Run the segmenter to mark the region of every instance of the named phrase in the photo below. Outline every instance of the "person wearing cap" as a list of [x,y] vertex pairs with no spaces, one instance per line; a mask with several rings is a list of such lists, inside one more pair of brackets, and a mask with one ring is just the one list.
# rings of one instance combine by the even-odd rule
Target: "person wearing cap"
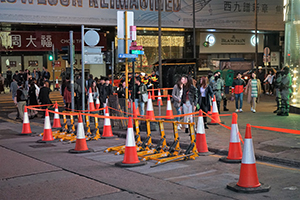
[[[241,78],[242,76],[243,75],[239,72],[237,73],[237,77],[238,78],[234,79],[232,86],[232,95],[234,94],[235,96],[236,110],[235,112],[243,112],[242,108],[243,104],[243,93],[245,85],[245,81]],[[239,104],[240,101],[240,106]]]

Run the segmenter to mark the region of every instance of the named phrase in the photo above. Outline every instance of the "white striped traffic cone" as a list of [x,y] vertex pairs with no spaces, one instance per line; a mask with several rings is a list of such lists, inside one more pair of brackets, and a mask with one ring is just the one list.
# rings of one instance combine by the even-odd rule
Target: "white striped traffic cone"
[[211,122],[207,124],[212,125],[220,125],[218,124],[222,123],[220,119],[217,105],[216,101],[216,97],[214,95],[213,102],[213,108],[211,118],[212,116]]
[[[59,114],[55,113],[54,114],[53,126],[51,127],[56,128],[61,128],[61,125],[60,118]],[[58,107],[58,105],[56,101],[55,103],[55,112],[59,112]]]
[[147,163],[145,161],[141,161],[138,159],[137,152],[137,148],[135,142],[135,138],[134,134],[132,121],[132,117],[129,117],[128,120],[128,127],[126,139],[125,152],[123,161],[115,163],[116,166],[123,167],[132,167],[144,165]]
[[162,106],[163,105],[162,101],[161,94],[160,90],[158,90],[158,95],[157,102],[157,106],[161,105]]
[[173,119],[174,118],[173,115],[172,107],[170,97],[170,95],[168,95],[167,104],[166,116],[168,116],[164,119]]
[[28,135],[32,134],[32,133],[29,120],[27,109],[27,106],[25,106],[24,110],[23,121],[23,125],[21,135]]
[[240,141],[239,135],[239,131],[237,121],[237,114],[233,112],[232,117],[231,132],[229,148],[228,155],[227,157],[223,157],[218,160],[228,163],[240,163],[242,158],[242,153]]
[[43,136],[42,140],[38,140],[37,142],[40,143],[47,143],[58,142],[59,140],[53,138],[53,136],[52,132],[50,119],[48,110],[47,108],[45,112],[44,129]]
[[96,109],[99,109],[100,107],[100,101],[98,96],[96,99]]
[[196,137],[196,145],[198,153],[198,155],[211,155],[212,153],[208,151],[207,143],[206,138],[204,124],[203,118],[203,114],[202,110],[200,110],[197,124]]
[[146,115],[146,119],[155,120],[153,106],[150,92],[149,91],[148,96],[147,108]]
[[254,151],[252,138],[251,131],[251,125],[247,123],[246,128],[246,132],[245,136],[243,153],[241,166],[240,171],[239,181],[236,183],[228,183],[227,188],[236,192],[252,193],[267,192],[270,190],[270,186],[259,182],[258,178]]
[[[104,121],[103,132],[101,138],[106,139],[115,138],[115,137],[112,132],[111,121],[110,123],[110,118],[105,118]],[[108,107],[106,105],[105,110],[105,116],[108,116],[109,117]]]
[[95,105],[94,104],[92,92],[91,88],[89,88],[89,110],[91,111],[95,110]]
[[86,139],[84,131],[84,127],[82,119],[82,117],[81,113],[79,113],[77,129],[76,142],[75,149],[73,149],[69,150],[69,153],[85,153],[93,151],[93,150],[87,147]]

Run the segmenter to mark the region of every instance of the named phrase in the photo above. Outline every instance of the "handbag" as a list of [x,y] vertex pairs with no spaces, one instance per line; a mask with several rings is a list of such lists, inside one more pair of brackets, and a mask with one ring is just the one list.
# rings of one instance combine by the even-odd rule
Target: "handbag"
[[[147,102],[148,100],[148,93],[147,92],[144,94],[142,94],[142,100],[143,102]],[[144,87],[146,86],[143,86],[143,90],[144,92]]]

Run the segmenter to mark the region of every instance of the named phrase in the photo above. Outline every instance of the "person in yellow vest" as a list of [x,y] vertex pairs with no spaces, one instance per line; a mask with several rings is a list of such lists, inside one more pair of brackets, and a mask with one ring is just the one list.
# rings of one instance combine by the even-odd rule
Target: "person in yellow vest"
[[153,71],[151,76],[150,77],[150,81],[152,85],[153,83],[154,87],[154,88],[158,88],[159,83],[159,79],[158,74],[157,76],[155,71]]
[[144,78],[143,79],[144,86],[145,84],[148,88],[150,83],[150,82],[148,74],[145,74]]

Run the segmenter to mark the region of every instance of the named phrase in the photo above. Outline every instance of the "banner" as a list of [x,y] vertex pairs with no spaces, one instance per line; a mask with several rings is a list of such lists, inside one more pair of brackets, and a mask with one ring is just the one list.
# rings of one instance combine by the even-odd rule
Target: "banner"
[[[5,31],[1,32],[0,30],[0,50],[5,51],[5,50],[20,51],[52,51],[52,45],[54,44],[55,48],[60,50],[62,46],[69,46],[69,32],[52,32],[46,31],[48,32],[38,31],[17,31],[7,32]],[[73,32],[73,39],[76,51],[81,51],[81,32]],[[102,50],[106,52],[106,45],[107,41],[104,33],[99,32],[100,40],[97,46],[103,46]]]
[[[0,21],[3,22],[53,24],[100,25],[116,26],[117,22],[117,10],[123,10],[134,11],[135,20],[134,24],[137,26],[158,26],[158,0],[0,0]],[[235,29],[254,29],[255,25],[254,18],[254,0],[235,1],[225,0],[195,0],[196,28],[212,28]],[[193,9],[192,4],[192,0],[161,0],[162,16],[162,27],[175,27],[192,28],[192,13]],[[284,30],[283,13],[283,5],[282,0],[260,0],[257,6],[258,14],[258,28],[262,30]]]

